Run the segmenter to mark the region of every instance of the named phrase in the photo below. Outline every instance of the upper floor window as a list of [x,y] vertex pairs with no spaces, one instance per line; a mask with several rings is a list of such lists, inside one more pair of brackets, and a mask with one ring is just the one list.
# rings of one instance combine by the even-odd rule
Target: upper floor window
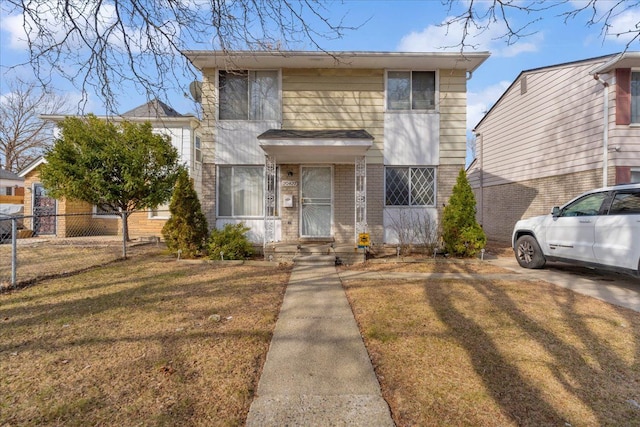
[[436,77],[434,71],[389,71],[387,74],[387,110],[435,110],[435,85]]
[[219,71],[219,120],[276,120],[280,118],[278,71]]
[[635,71],[631,73],[631,123],[640,123],[640,71]]
[[194,140],[195,161],[199,163],[203,162],[202,161],[201,139],[198,135],[197,135]]

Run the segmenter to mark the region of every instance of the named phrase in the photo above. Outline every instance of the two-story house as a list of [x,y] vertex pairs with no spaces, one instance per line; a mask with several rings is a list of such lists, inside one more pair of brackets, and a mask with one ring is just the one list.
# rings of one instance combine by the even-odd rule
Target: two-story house
[[550,213],[551,209],[590,189],[624,183],[640,182],[640,52],[626,52],[619,54],[611,55],[523,71],[475,127],[476,139],[476,158],[467,171],[478,205],[477,218],[490,239],[508,242],[515,222],[522,218]]
[[457,176],[465,161],[467,79],[489,57],[488,53],[280,52],[252,52],[188,51],[187,55],[203,76],[201,97],[203,110],[202,133],[203,158],[202,205],[210,225],[220,227],[226,223],[243,222],[251,228],[250,237],[256,242],[294,242],[317,241],[356,244],[359,233],[368,232],[373,244],[397,242],[397,229],[392,226],[395,217],[410,212],[437,220],[450,195]]
[[[58,237],[71,237],[95,234],[115,235],[121,232],[119,217],[111,212],[103,212],[97,207],[81,201],[73,200],[56,200],[48,196],[46,190],[40,181],[39,166],[46,160],[42,157],[37,159],[21,171],[19,175],[24,178],[27,192],[24,203],[24,214],[34,218],[27,218],[24,225],[36,235],[54,235]],[[117,122],[125,120],[132,122],[151,122],[154,132],[161,133],[169,136],[172,144],[177,150],[182,164],[186,166],[193,180],[197,192],[200,187],[202,156],[198,131],[200,123],[197,117],[178,113],[173,108],[158,100],[152,100],[118,116],[101,118]],[[130,236],[134,238],[151,236],[160,237],[163,225],[170,216],[167,204],[147,211],[136,212],[129,217],[128,223]],[[41,119],[56,122],[64,121],[65,115],[42,115]]]

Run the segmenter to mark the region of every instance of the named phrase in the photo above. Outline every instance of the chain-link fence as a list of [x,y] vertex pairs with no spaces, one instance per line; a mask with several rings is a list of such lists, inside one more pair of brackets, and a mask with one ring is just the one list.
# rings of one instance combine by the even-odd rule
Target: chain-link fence
[[161,229],[169,212],[145,211],[132,213],[128,219],[129,238],[126,242],[122,234],[122,221],[119,213],[51,215],[0,217],[0,291],[25,285],[41,279],[71,274],[121,259],[134,257],[153,251],[157,251],[163,249],[160,243]]

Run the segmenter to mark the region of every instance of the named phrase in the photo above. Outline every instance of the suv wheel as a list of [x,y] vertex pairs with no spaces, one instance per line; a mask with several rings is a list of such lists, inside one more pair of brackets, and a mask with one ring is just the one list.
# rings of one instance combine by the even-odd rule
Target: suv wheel
[[516,258],[520,266],[524,268],[535,269],[542,268],[546,261],[539,245],[535,238],[529,235],[525,235],[517,238],[515,252]]

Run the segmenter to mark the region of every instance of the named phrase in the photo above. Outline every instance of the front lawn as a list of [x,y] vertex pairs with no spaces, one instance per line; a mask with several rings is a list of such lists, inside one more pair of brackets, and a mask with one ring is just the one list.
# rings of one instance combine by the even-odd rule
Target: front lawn
[[[398,426],[601,426],[640,425],[640,313],[608,304],[547,283],[509,280],[476,280],[467,278],[391,279],[386,275],[380,279],[352,278],[343,282],[387,401]],[[434,271],[420,264],[395,264],[392,271]],[[466,262],[460,267],[453,261],[451,272],[469,273],[475,264]],[[381,266],[372,264],[371,268],[380,272]]]
[[172,258],[157,254],[115,263],[73,276],[39,282],[31,287],[0,294],[0,425],[243,425],[256,387],[288,280],[289,270],[276,267],[252,266],[230,266],[177,262]]

